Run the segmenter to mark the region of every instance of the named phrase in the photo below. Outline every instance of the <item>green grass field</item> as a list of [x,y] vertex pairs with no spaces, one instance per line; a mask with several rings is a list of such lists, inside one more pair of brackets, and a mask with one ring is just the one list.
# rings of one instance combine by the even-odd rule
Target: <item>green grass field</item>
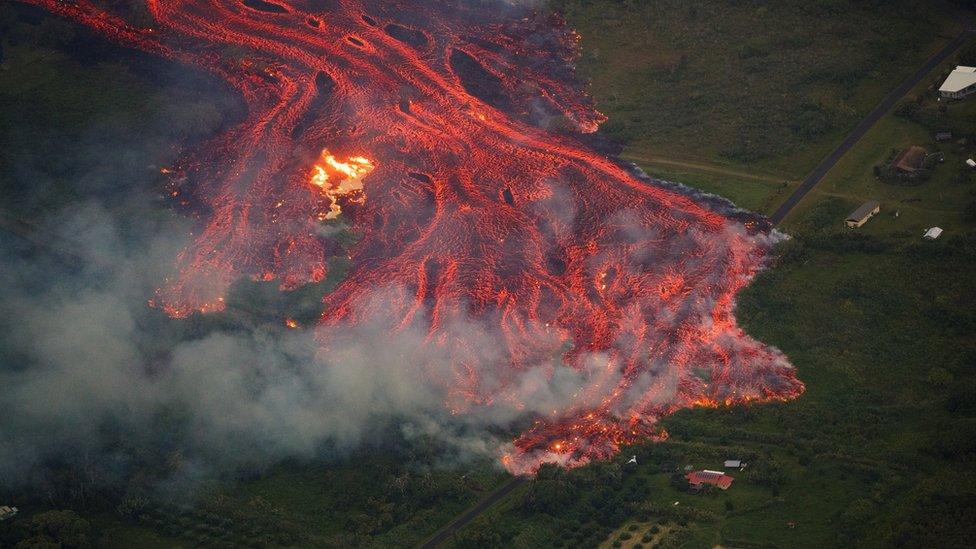
[[[863,232],[870,234],[904,233],[917,237],[928,227],[939,226],[952,232],[968,230],[974,220],[966,218],[966,207],[976,199],[976,175],[964,165],[965,160],[976,155],[976,144],[973,140],[976,129],[976,101],[939,103],[933,90],[941,83],[944,74],[958,62],[955,58],[946,62],[926,81],[919,85],[901,105],[915,104],[920,97],[919,115],[913,118],[898,115],[899,108],[885,116],[837,165],[784,222],[788,230],[797,227],[809,209],[829,198],[836,198],[852,210],[866,200],[878,200],[882,205],[882,214],[863,227]],[[945,162],[935,166],[930,179],[914,186],[904,186],[882,182],[873,173],[873,166],[883,165],[893,150],[901,150],[911,145],[921,145],[931,153],[940,152],[945,155]],[[942,129],[951,130],[955,133],[951,142],[936,143],[934,133]],[[938,114],[939,105],[945,105],[945,114]]]
[[[588,79],[599,109],[610,117],[603,131],[627,144],[626,155],[642,158],[660,158],[737,169],[780,182],[801,180],[881,98],[957,31],[958,18],[943,3],[892,2],[881,5],[794,1],[773,3],[708,1],[614,2],[556,0],[552,3],[582,35],[583,56],[579,64],[581,74]],[[772,208],[780,198],[774,185],[768,192],[776,198],[755,198],[756,190],[731,189],[699,178],[703,188],[755,208]],[[655,176],[684,175],[656,164],[637,162]]]

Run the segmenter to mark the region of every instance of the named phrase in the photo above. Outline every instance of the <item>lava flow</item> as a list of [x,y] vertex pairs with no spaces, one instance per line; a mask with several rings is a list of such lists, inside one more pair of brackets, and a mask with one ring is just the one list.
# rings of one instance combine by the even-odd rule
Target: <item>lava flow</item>
[[[25,0],[82,23],[113,41],[209,70],[236,88],[248,106],[247,119],[184,159],[174,171],[172,194],[195,208],[202,227],[153,301],[174,317],[221,309],[228,286],[237,278],[277,279],[285,290],[322,280],[338,247],[321,225],[334,217],[345,219],[362,237],[351,251],[352,266],[345,280],[325,297],[317,334],[324,350],[341,329],[382,319],[392,332],[421,326],[425,344],[440,349],[449,361],[417,365],[446,394],[445,408],[462,415],[503,404],[536,415],[536,424],[515,439],[503,462],[514,472],[531,472],[546,460],[572,465],[613,455],[622,444],[657,435],[656,419],[681,408],[792,398],[804,389],[783,354],[744,335],[733,318],[734,296],[760,269],[773,238],[763,220],[744,217],[717,203],[705,204],[674,187],[640,177],[603,151],[593,133],[602,121],[572,71],[578,38],[553,15],[499,0],[146,0],[146,16],[136,25],[95,0]],[[551,381],[571,373],[579,383],[563,400],[543,410],[525,389],[529,372]]]

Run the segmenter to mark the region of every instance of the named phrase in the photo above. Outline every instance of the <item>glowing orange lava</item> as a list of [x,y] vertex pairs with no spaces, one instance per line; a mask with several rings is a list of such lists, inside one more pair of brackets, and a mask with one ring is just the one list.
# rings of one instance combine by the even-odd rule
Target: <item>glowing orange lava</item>
[[338,202],[339,198],[344,197],[351,203],[362,204],[365,199],[363,191],[363,179],[376,168],[369,159],[361,156],[350,157],[344,162],[339,161],[326,149],[322,149],[318,162],[313,165],[310,177],[310,184],[318,188],[330,199],[329,212],[319,216],[320,219],[336,219],[341,213],[341,208]]
[[[201,227],[152,301],[174,317],[221,309],[227,289],[236,278],[277,279],[284,290],[324,279],[329,258],[341,249],[322,222],[341,214],[363,236],[349,253],[352,265],[346,279],[325,297],[317,332],[324,349],[332,336],[383,317],[391,332],[420,329],[429,352],[410,357],[446,395],[445,408],[461,414],[501,405],[537,413],[536,423],[516,439],[502,461],[513,472],[532,472],[545,460],[571,465],[614,455],[621,444],[664,435],[656,426],[657,419],[678,409],[794,398],[804,389],[784,355],[741,332],[733,315],[735,294],[758,272],[774,239],[765,220],[694,198],[681,189],[645,179],[614,158],[611,147],[592,134],[603,120],[572,71],[579,38],[552,15],[502,1],[366,0],[148,0],[151,23],[139,28],[93,0],[26,0],[84,24],[116,42],[204,68],[234,86],[249,107],[246,119],[180,161],[171,188],[176,203],[198,214]],[[541,410],[530,374],[541,372],[552,385],[572,374],[571,388]]]

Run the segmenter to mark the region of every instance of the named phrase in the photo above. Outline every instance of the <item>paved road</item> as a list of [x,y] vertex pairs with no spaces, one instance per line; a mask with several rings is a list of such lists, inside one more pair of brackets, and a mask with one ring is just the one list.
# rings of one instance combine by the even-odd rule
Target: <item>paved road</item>
[[420,546],[423,549],[430,549],[436,547],[445,541],[456,532],[465,526],[483,512],[491,507],[510,493],[516,488],[526,482],[529,478],[520,476],[512,479],[505,483],[484,499],[457,518],[446,527],[440,531]]
[[822,160],[800,185],[772,215],[769,220],[778,225],[804,197],[809,191],[813,189],[836,164],[898,101],[925,78],[928,74],[965,44],[971,35],[975,32],[973,28],[968,28],[933,56],[915,73],[885,97],[883,101],[864,119],[858,125],[835,150]]

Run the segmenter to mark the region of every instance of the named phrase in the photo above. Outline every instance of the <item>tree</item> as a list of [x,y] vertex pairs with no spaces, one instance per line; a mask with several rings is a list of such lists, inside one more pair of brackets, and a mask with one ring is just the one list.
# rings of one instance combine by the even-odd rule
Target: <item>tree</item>
[[944,388],[950,386],[954,380],[954,376],[944,368],[938,367],[930,369],[927,378],[927,382],[931,385],[938,388]]
[[689,483],[685,476],[680,473],[673,473],[670,478],[670,486],[676,490],[683,492],[686,491],[691,487]]
[[27,530],[32,536],[17,544],[18,548],[26,547],[35,548],[47,547],[74,548],[83,549],[91,546],[91,528],[89,523],[72,511],[50,511],[34,515],[28,525]]
[[502,544],[502,537],[484,517],[476,520],[456,534],[455,541],[455,546],[460,547],[467,547],[476,549],[483,548],[487,549],[497,547]]
[[20,541],[16,544],[15,549],[60,549],[61,545],[46,536],[41,535]]

